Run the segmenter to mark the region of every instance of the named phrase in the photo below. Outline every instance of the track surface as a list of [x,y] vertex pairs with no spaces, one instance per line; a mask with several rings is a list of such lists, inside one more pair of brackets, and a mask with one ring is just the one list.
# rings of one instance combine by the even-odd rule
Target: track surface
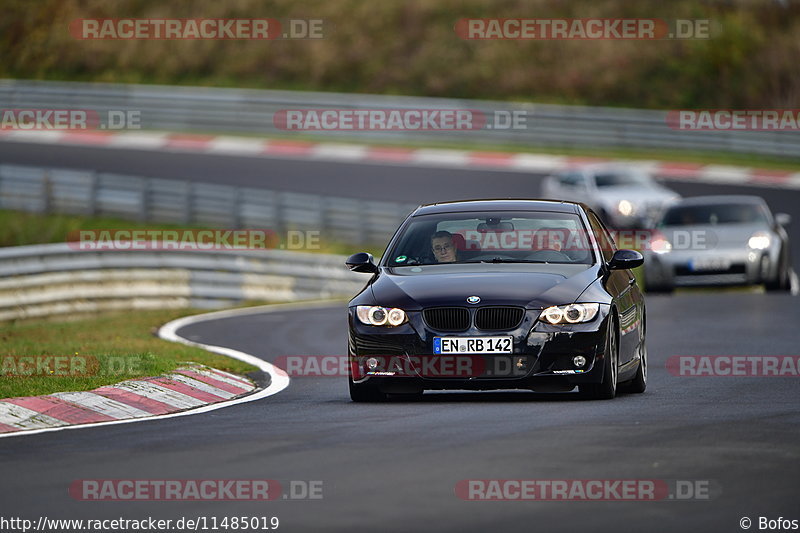
[[[800,416],[797,378],[685,378],[669,376],[663,365],[670,355],[797,355],[798,299],[785,294],[695,293],[648,297],[648,341],[650,357],[650,387],[645,395],[627,395],[608,402],[586,402],[567,397],[526,393],[428,393],[422,401],[367,405],[349,403],[344,378],[296,378],[286,390],[268,399],[191,417],[0,440],[0,515],[34,518],[126,518],[197,516],[279,516],[282,530],[493,531],[738,531],[741,516],[800,519],[797,502],[800,467]],[[128,167],[128,173],[169,176],[193,160],[216,157],[230,176],[247,175],[247,168],[258,169],[267,187],[282,188],[276,176],[293,175],[284,185],[367,195],[374,193],[346,185],[366,181],[380,168],[382,180],[411,176],[414,184],[397,189],[412,201],[429,201],[449,197],[518,195],[521,184],[535,184],[535,177],[508,173],[409,168],[186,155],[137,153],[131,160],[161,157],[159,174]],[[453,495],[456,481],[475,478],[526,479],[656,479],[709,480],[722,491],[711,501],[609,502],[465,502]],[[273,361],[279,355],[342,354],[346,347],[346,326],[343,304],[330,307],[224,319],[186,327],[178,332],[192,340],[232,347]],[[66,490],[75,479],[230,479],[323,480],[323,500],[258,503],[78,502]],[[742,188],[765,196],[774,209],[788,211],[800,222],[798,192]],[[110,150],[88,150],[75,167],[112,165]],[[720,193],[724,188],[685,184],[674,187],[683,194]],[[196,166],[196,178],[218,179],[217,168],[208,162]],[[52,148],[39,146],[36,164],[68,166],[63,160],[47,160]],[[0,143],[0,161],[8,162],[21,145]]]
[[[48,166],[59,168],[89,169],[131,175],[156,177],[358,198],[418,203],[477,198],[517,197],[530,198],[539,196],[541,175],[499,170],[472,170],[380,164],[370,164],[204,154],[67,146],[0,141],[0,163]],[[794,214],[795,227],[800,227],[800,190],[784,190],[764,187],[728,186],[673,181],[666,184],[684,197],[706,194],[756,194],[765,198],[773,211]],[[794,269],[800,272],[800,231],[791,231]]]

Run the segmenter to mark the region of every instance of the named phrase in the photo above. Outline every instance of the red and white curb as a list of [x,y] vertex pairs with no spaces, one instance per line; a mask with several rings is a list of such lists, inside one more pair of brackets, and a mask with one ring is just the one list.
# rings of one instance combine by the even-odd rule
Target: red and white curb
[[270,375],[270,384],[265,388],[260,390],[246,378],[200,365],[187,366],[164,376],[126,381],[86,392],[67,392],[35,397],[0,399],[0,438],[28,435],[48,432],[164,419],[199,414],[243,403],[255,401],[275,394],[288,387],[290,380],[285,371],[253,355],[226,347],[205,344],[182,338],[175,332],[186,326],[202,322],[245,315],[329,306],[336,302],[328,300],[285,304],[275,304],[214,312],[180,318],[166,324],[159,329],[158,335],[163,339],[201,348],[245,362]]
[[65,392],[33,397],[19,397],[0,400],[0,433],[4,433],[116,421],[168,414],[228,400],[252,392],[257,386],[248,379],[208,367],[191,365],[176,369],[173,373],[147,378],[130,380],[84,392]]
[[214,154],[240,156],[356,162],[364,163],[474,169],[491,169],[515,172],[551,172],[596,163],[621,163],[637,165],[664,179],[710,183],[800,189],[800,172],[722,165],[653,161],[627,161],[586,157],[576,157],[526,153],[434,149],[423,149],[293,140],[148,132],[69,131],[59,130],[42,131],[16,130],[0,130],[0,140],[97,147]]

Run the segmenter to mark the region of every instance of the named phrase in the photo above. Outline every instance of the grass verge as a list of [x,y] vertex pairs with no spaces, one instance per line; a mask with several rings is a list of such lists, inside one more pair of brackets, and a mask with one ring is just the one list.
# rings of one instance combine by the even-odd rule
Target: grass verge
[[[173,319],[193,313],[186,310],[156,310],[151,311],[121,312],[68,320],[62,318],[11,323],[0,323],[0,340],[4,346],[0,359],[0,398],[40,395],[66,391],[84,391],[134,378],[158,375],[172,370],[182,363],[191,361],[239,374],[243,374],[257,369],[251,365],[197,348],[162,340],[154,335],[158,327]],[[30,375],[23,374],[31,367],[30,361],[20,363],[23,356],[43,356],[32,364],[41,366]],[[53,358],[45,364],[44,359],[49,356]]]
[[[206,226],[170,224],[168,223],[145,223],[111,217],[94,217],[79,215],[30,213],[22,211],[0,210],[0,247],[66,242],[69,232],[87,230],[201,230],[215,229]],[[338,242],[320,240],[319,246],[307,247],[297,251],[347,255],[365,250],[378,257],[383,253],[383,248],[378,246],[361,246]]]

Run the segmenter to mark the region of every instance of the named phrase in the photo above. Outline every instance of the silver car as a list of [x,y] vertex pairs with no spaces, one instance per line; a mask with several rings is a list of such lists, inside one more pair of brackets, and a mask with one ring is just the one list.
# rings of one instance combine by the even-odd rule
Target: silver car
[[664,208],[681,198],[678,194],[657,183],[649,174],[634,166],[604,164],[588,166],[566,170],[545,178],[542,187],[543,198],[581,202],[591,207],[607,225],[617,229],[627,229],[649,227]]
[[685,199],[666,210],[658,222],[646,251],[645,272],[646,288],[648,292],[670,292],[676,287],[719,285],[745,285],[764,284],[767,290],[790,291],[791,269],[788,235],[784,226],[790,224],[790,215],[780,213],[773,216],[764,200],[756,196],[705,196]]

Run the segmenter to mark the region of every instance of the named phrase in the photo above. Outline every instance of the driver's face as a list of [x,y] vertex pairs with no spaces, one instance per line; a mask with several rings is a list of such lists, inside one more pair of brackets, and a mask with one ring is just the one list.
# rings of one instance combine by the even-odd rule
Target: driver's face
[[440,237],[432,239],[431,244],[435,258],[439,263],[456,262],[456,252],[454,244],[451,238],[447,237]]

